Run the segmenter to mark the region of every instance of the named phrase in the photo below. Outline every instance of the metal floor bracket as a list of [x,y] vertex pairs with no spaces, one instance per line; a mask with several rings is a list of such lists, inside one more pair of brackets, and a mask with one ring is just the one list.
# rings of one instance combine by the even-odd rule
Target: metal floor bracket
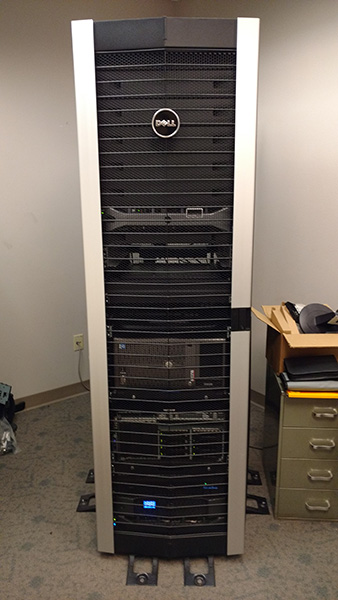
[[184,561],[184,586],[196,586],[200,587],[205,586],[215,586],[215,580],[214,557],[209,555],[206,560],[208,564],[208,573],[191,573],[190,566],[190,559],[185,557]]
[[[266,498],[250,494],[247,494],[247,500],[246,513],[249,514],[256,514],[265,515],[270,514],[269,511],[268,504]],[[247,501],[252,501],[256,503],[256,506],[249,505]]]
[[152,558],[152,572],[143,572],[135,573],[134,568],[135,558],[134,554],[129,556],[128,565],[127,578],[126,585],[149,585],[156,586],[158,577],[158,558]]
[[92,468],[91,468],[88,473],[86,480],[86,483],[90,483],[91,484],[95,483],[94,473],[94,469]]
[[94,498],[95,499],[95,494],[93,493],[91,494],[86,494],[81,496],[80,499],[77,509],[77,512],[95,512],[96,510],[95,500],[92,502],[90,501]]
[[262,482],[259,471],[251,469],[248,469],[247,478],[247,485],[262,485]]

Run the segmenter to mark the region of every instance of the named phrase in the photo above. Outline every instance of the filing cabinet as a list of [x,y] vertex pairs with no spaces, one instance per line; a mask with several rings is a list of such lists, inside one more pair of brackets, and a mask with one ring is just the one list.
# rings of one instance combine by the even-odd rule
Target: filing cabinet
[[280,379],[269,367],[267,371],[263,458],[265,473],[276,518],[327,520],[338,520],[338,398],[290,398],[282,387]]

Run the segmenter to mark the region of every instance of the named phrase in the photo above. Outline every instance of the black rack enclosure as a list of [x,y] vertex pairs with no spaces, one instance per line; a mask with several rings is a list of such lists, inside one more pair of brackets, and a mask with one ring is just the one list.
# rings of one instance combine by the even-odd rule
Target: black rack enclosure
[[258,19],[188,19],[162,18],[104,22],[80,21],[72,23],[88,319],[98,547],[99,551],[165,557],[237,554],[243,553],[246,492],[252,243],[254,193],[258,46]]

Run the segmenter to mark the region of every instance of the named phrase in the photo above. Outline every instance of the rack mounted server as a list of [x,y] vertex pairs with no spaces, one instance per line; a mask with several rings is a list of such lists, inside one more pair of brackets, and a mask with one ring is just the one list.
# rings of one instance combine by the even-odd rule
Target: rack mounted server
[[168,557],[242,554],[244,542],[247,457],[251,279],[255,162],[258,43],[259,20],[242,18],[236,20],[157,18],[106,22],[80,21],[72,23],[88,320],[98,549],[103,552]]

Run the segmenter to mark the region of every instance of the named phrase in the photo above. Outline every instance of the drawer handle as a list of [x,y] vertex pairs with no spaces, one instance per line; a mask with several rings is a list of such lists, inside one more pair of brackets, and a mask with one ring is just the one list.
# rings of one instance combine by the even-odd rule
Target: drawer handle
[[335,441],[332,439],[323,440],[321,439],[313,439],[309,441],[310,446],[315,450],[331,450],[335,448]]
[[307,474],[310,480],[313,481],[331,481],[333,478],[333,474],[331,470],[326,470],[310,469]]
[[325,499],[324,501],[325,505],[313,505],[308,501],[305,502],[305,504],[306,508],[310,511],[315,511],[328,512],[331,506],[329,500]]
[[333,419],[338,415],[338,411],[336,408],[330,407],[314,407],[312,413],[313,414],[315,418],[322,418]]

